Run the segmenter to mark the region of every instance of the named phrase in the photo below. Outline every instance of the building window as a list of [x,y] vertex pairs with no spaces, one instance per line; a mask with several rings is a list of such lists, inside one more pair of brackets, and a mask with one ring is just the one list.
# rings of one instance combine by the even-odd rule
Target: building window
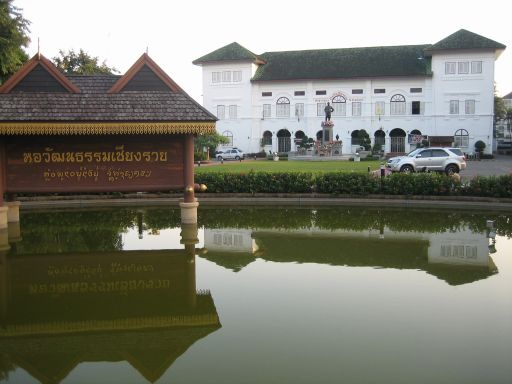
[[399,94],[396,94],[391,97],[390,112],[391,115],[404,115],[406,112],[406,101],[404,96]]
[[386,114],[385,113],[385,102],[383,101],[377,101],[375,104],[375,115],[379,115],[378,116]]
[[266,131],[263,133],[262,144],[265,145],[272,145],[272,132],[268,131]]
[[268,118],[271,117],[271,104],[263,104],[263,113],[262,117],[264,118]]
[[235,105],[230,105],[229,108],[229,119],[237,119],[237,106]]
[[352,89],[352,94],[363,94],[363,89]]
[[422,88],[410,88],[410,93],[422,93]]
[[445,74],[455,74],[456,72],[456,62],[446,62],[445,65]]
[[233,71],[233,82],[241,82],[242,80],[242,72],[240,71]]
[[361,102],[352,102],[352,116],[361,116]]
[[221,72],[212,72],[212,83],[220,83],[221,81]]
[[303,117],[304,115],[304,103],[296,103],[295,106],[295,116],[299,119]]
[[272,96],[272,92],[262,92],[262,97],[270,97]]
[[317,90],[316,93],[316,95],[326,95],[326,90]]
[[465,61],[466,62],[458,62],[458,73],[461,74],[468,74],[469,72],[469,62]]
[[463,129],[460,129],[455,132],[454,139],[454,143],[455,147],[459,147],[460,148],[469,146],[469,135],[467,130]]
[[457,100],[450,100],[450,114],[459,114],[459,101]]
[[277,100],[276,105],[276,116],[279,117],[289,117],[290,115],[290,103],[289,99],[285,97],[282,97]]
[[331,106],[332,106],[334,110],[333,113],[334,116],[345,116],[346,114],[346,101],[344,97],[339,95],[338,96],[333,97]]
[[305,91],[295,91],[294,94],[294,96],[305,96]]
[[414,115],[418,115],[422,114],[421,102],[419,101],[412,101],[411,106],[411,114]]
[[471,73],[473,74],[477,74],[482,73],[482,61],[472,61],[471,64]]
[[222,135],[228,139],[228,143],[227,143],[223,145],[229,146],[233,146],[233,135],[231,131],[224,131]]
[[374,89],[374,94],[383,94],[387,91],[385,89]]
[[225,106],[223,105],[217,105],[217,118],[220,119],[225,119]]
[[231,71],[223,71],[222,74],[222,82],[231,82]]
[[475,100],[465,100],[465,114],[471,115],[475,114]]
[[321,103],[317,103],[317,116],[325,116],[325,111],[326,103],[324,102],[319,102]]

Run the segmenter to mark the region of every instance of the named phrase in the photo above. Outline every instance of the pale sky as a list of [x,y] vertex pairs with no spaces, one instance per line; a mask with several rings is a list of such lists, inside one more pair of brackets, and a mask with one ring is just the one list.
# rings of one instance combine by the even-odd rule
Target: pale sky
[[202,69],[192,64],[193,60],[235,41],[256,54],[272,51],[421,44],[432,44],[463,28],[504,44],[508,47],[496,61],[495,73],[498,95],[503,96],[512,91],[512,36],[510,25],[512,14],[512,2],[500,0],[477,1],[473,0],[429,1],[391,0],[319,1],[277,0],[270,1],[212,0],[179,1],[163,0],[15,0],[13,4],[22,9],[23,16],[31,21],[30,34],[32,41],[27,51],[30,57],[37,53],[37,42],[39,37],[41,53],[50,59],[58,54],[59,49],[82,49],[124,73],[147,49],[151,58],[190,95],[202,104]]

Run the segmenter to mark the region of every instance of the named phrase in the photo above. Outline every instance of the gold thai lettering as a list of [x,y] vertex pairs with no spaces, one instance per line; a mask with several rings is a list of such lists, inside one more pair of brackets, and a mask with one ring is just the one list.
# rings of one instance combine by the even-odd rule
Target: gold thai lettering
[[74,152],[66,152],[66,162],[74,163],[75,161],[75,156]]
[[94,162],[99,163],[109,163],[114,162],[118,163],[131,162],[167,162],[168,156],[168,151],[125,151],[124,145],[115,146],[115,151],[105,151],[99,152],[85,151],[76,151],[58,152],[50,147],[46,147],[44,152],[23,152],[23,164],[43,163],[81,163],[85,162],[90,163]]
[[33,161],[32,153],[23,153],[23,162],[26,163],[31,164]]

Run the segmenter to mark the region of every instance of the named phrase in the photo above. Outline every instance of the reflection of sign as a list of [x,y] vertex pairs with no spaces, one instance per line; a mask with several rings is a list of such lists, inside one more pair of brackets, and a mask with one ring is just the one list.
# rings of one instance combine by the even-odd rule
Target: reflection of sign
[[113,135],[108,137],[83,136],[78,141],[76,137],[43,137],[38,140],[29,140],[17,137],[10,138],[6,143],[7,163],[7,187],[9,192],[38,192],[109,191],[136,191],[178,189],[183,187],[183,140],[179,137],[151,135],[143,137]]

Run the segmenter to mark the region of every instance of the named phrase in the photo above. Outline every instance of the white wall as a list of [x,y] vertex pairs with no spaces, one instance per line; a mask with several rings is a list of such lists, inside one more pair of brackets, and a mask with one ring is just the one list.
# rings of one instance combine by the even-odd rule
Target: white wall
[[[495,55],[494,51],[481,51],[459,50],[434,54],[432,58],[432,69],[434,73],[433,84],[434,125],[432,129],[433,135],[453,135],[458,129],[466,129],[469,134],[469,145],[466,152],[474,153],[474,142],[481,140],[487,144],[485,151],[490,153],[492,149],[493,131],[494,85],[494,67]],[[471,68],[469,74],[445,74],[445,62],[458,62],[469,62],[471,66],[471,61],[482,61],[482,74],[471,74]],[[475,100],[475,115],[470,115],[465,114],[465,100]],[[459,115],[450,114],[450,100],[459,100]]]
[[[486,153],[492,150],[494,63],[494,51],[460,51],[434,53],[432,59],[433,76],[380,78],[370,79],[278,81],[268,82],[250,82],[257,66],[249,62],[229,62],[203,65],[203,94],[204,106],[217,116],[217,105],[226,105],[226,118],[217,122],[217,131],[221,134],[227,130],[233,133],[234,145],[249,153],[262,151],[261,139],[265,131],[273,132],[273,140],[272,151],[277,151],[277,132],[282,129],[288,130],[292,137],[291,151],[295,150],[293,139],[297,131],[301,130],[309,137],[316,139],[317,132],[321,130],[321,123],[324,119],[324,114],[317,115],[317,103],[331,101],[334,96],[341,95],[346,99],[346,116],[333,115],[331,119],[334,123],[333,136],[338,135],[343,142],[343,153],[351,153],[351,131],[365,129],[373,140],[376,131],[382,129],[386,134],[386,152],[390,151],[389,131],[399,127],[407,134],[415,129],[428,136],[453,136],[458,129],[466,129],[469,133],[469,146],[463,150],[473,154],[475,141],[482,140],[487,144]],[[462,75],[445,75],[445,61],[459,62],[464,61],[472,62],[482,60],[482,73]],[[242,82],[212,84],[212,72],[242,71]],[[402,115],[391,115],[391,97],[396,94],[404,95],[406,102],[406,113]],[[290,100],[290,117],[276,117],[276,102],[281,96]],[[475,100],[475,114],[465,115],[464,100]],[[420,101],[422,105],[421,115],[411,115],[411,101]],[[375,104],[378,100],[385,103],[385,115],[376,116]],[[352,102],[361,102],[362,116],[352,116]],[[459,115],[450,114],[450,100],[459,100]],[[229,104],[238,106],[236,119],[230,119],[228,115]],[[296,103],[304,103],[304,116],[298,118],[295,114]],[[271,116],[263,118],[263,104],[271,104]],[[422,93],[411,93],[411,88],[422,88]],[[353,94],[352,89],[363,89],[363,94]],[[294,91],[305,91],[305,96],[295,96]],[[385,93],[375,94],[374,89],[385,89]],[[326,90],[326,95],[315,95],[318,90]],[[414,148],[405,142],[405,152]],[[263,97],[261,92],[271,92],[272,96]]]

